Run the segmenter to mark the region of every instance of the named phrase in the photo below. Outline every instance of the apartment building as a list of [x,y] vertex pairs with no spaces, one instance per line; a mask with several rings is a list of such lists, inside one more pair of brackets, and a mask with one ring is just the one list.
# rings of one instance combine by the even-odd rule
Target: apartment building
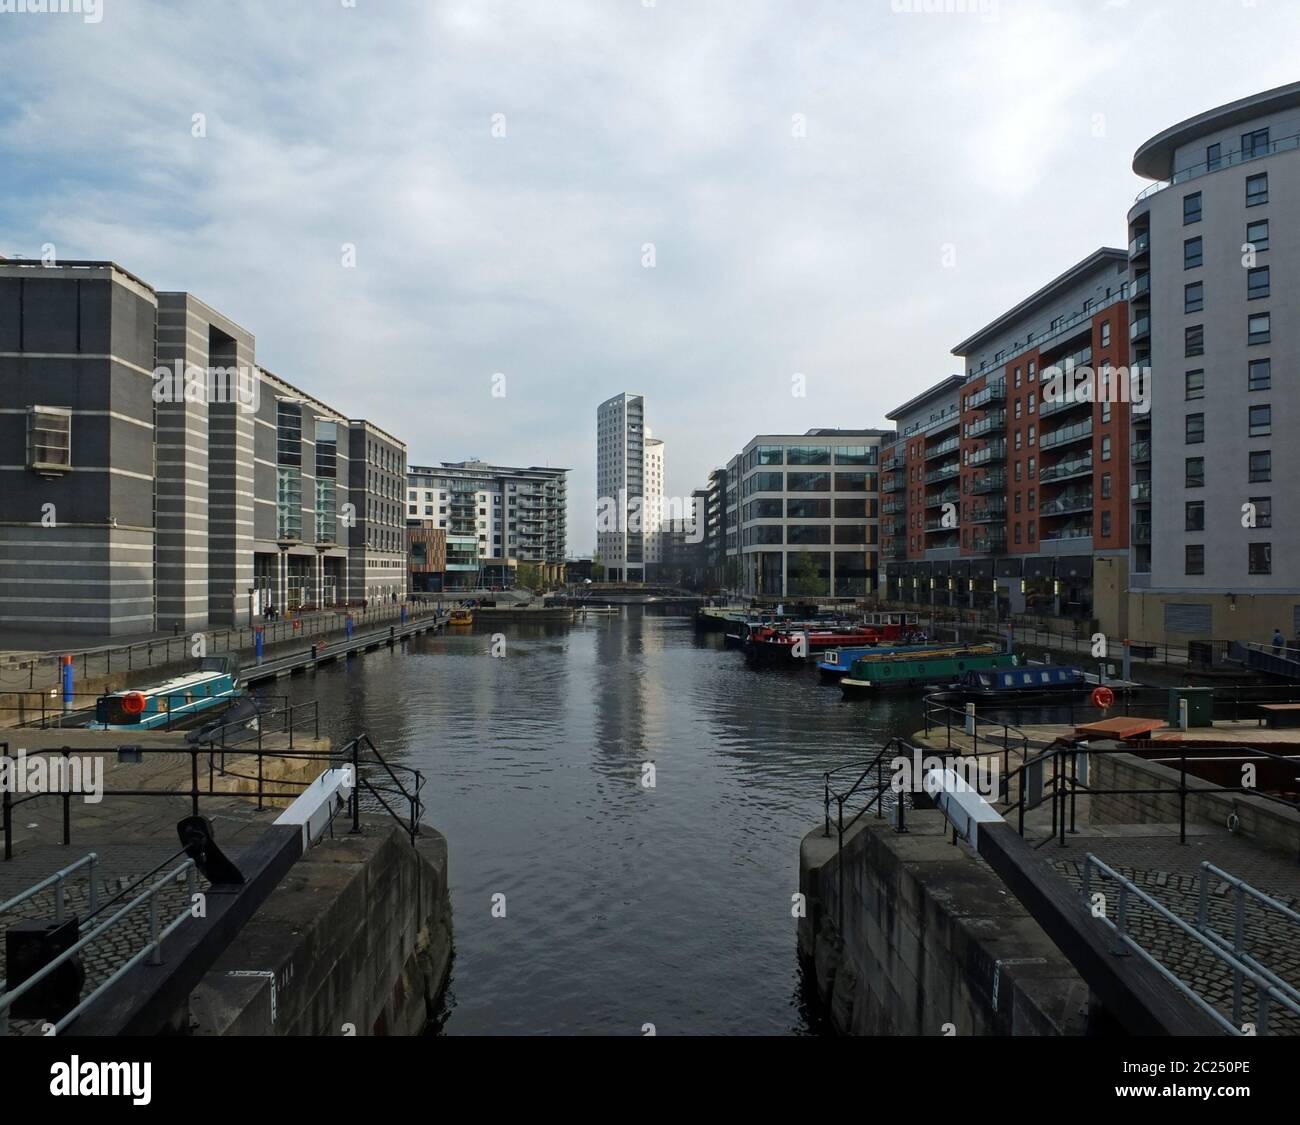
[[1133,170],[1152,181],[1128,213],[1132,361],[1152,368],[1152,410],[1134,423],[1132,627],[1136,635],[1179,642],[1196,636],[1267,640],[1277,628],[1290,638],[1300,629],[1300,524],[1285,518],[1285,487],[1300,479],[1300,387],[1292,376],[1300,362],[1300,323],[1288,305],[1300,288],[1300,83],[1294,83],[1203,112],[1161,132],[1137,149]]
[[382,551],[399,566],[366,563],[379,552],[365,549],[366,503],[352,480],[365,481],[372,449],[357,434],[381,435],[393,458],[404,457],[404,447],[369,423],[341,414],[256,365],[254,336],[187,292],[160,292],[111,262],[41,263],[0,259],[0,437],[23,454],[0,466],[0,623],[10,631],[108,636],[247,623],[268,606],[330,605],[405,592],[405,540]]
[[884,430],[814,429],[799,435],[757,435],[729,465],[726,478],[728,554],[737,561],[740,587],[746,594],[779,597],[806,595],[863,596],[875,591],[878,568],[879,456]]
[[1128,383],[1127,254],[1103,247],[955,346],[952,353],[966,361],[964,373],[946,378],[887,415],[899,428],[884,461],[888,588],[892,598],[1010,613],[1029,612],[1099,622],[1118,633],[1124,629],[1129,547],[1129,445],[1133,395],[1145,391]]
[[643,522],[645,562],[647,575],[653,576],[665,559],[664,533],[666,516],[671,519],[673,514],[666,514],[664,508],[664,442],[660,439],[653,437],[651,429],[646,427],[644,433]]
[[513,586],[519,564],[533,565],[546,585],[564,580],[567,545],[567,469],[538,467],[516,468],[474,460],[442,463],[437,467],[411,467],[407,477],[406,518],[410,527],[425,521],[446,532],[445,569],[440,575],[427,570],[417,584],[421,590],[450,590],[480,586]]
[[639,582],[645,579],[646,550],[643,517],[646,463],[645,403],[642,395],[623,393],[604,401],[597,410],[597,553],[605,569],[605,580],[612,582]]

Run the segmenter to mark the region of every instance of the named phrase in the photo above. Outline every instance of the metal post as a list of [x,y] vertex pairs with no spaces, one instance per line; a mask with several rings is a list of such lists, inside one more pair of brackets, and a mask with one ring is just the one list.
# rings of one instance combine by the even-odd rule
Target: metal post
[[[63,824],[62,843],[66,846],[70,844],[70,821],[71,791],[61,784]],[[60,755],[63,765],[61,782],[66,782],[69,776],[68,761],[68,753],[69,747],[64,746],[60,751]]]
[[353,833],[360,833],[360,826],[359,822],[360,812],[359,801],[360,785],[359,762],[359,739],[354,739],[352,743],[353,793]]
[[199,816],[199,800],[200,794],[198,764],[198,748],[194,746],[191,750],[191,781],[192,815]]

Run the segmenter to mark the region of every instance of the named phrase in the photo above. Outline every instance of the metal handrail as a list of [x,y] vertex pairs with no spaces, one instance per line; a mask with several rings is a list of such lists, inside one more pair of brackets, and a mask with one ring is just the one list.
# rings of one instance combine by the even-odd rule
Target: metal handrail
[[937,715],[943,718],[946,731],[946,748],[952,749],[952,716],[961,718],[960,730],[965,733],[967,719],[973,717],[975,721],[972,736],[972,753],[979,755],[979,727],[981,723],[994,728],[1001,727],[1002,735],[1003,775],[1008,774],[1012,734],[1017,738],[1022,761],[1028,758],[1031,741],[1027,733],[1008,722],[985,718],[977,714],[973,716],[949,706],[940,699],[941,691],[924,696],[927,739],[931,729],[931,720]]

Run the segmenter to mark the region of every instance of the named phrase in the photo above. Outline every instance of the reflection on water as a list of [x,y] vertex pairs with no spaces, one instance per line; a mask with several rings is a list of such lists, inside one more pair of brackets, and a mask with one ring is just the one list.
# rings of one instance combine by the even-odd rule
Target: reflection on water
[[[443,1027],[444,1033],[640,1033],[648,1022],[660,1033],[803,1034],[822,1030],[797,964],[791,897],[798,889],[798,841],[821,817],[821,773],[860,757],[867,746],[920,726],[920,701],[848,702],[808,670],[752,670],[714,634],[697,636],[689,619],[632,614],[568,626],[506,626],[506,657],[489,656],[489,632],[421,637],[400,651],[381,650],[269,688],[320,701],[322,732],[339,742],[365,730],[386,753],[427,773],[427,819],[449,838],[455,957]],[[506,918],[491,917],[492,895],[506,895]],[[645,764],[654,764],[654,788],[642,785]]]

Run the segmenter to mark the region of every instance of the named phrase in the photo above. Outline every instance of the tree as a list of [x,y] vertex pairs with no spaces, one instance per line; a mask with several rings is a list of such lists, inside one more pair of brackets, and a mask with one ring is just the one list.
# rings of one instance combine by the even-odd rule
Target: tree
[[723,567],[723,585],[728,589],[734,590],[739,585],[740,579],[740,563],[736,558],[732,557],[727,559]]
[[804,596],[819,596],[825,593],[825,583],[821,576],[817,562],[809,552],[801,552],[797,557],[795,572],[791,580],[792,594]]
[[516,586],[536,592],[542,592],[543,587],[540,568],[533,564],[525,564],[518,566],[516,574]]
[[594,554],[593,557],[591,571],[591,577],[592,581],[599,581],[604,578],[605,572],[605,568],[598,554]]

